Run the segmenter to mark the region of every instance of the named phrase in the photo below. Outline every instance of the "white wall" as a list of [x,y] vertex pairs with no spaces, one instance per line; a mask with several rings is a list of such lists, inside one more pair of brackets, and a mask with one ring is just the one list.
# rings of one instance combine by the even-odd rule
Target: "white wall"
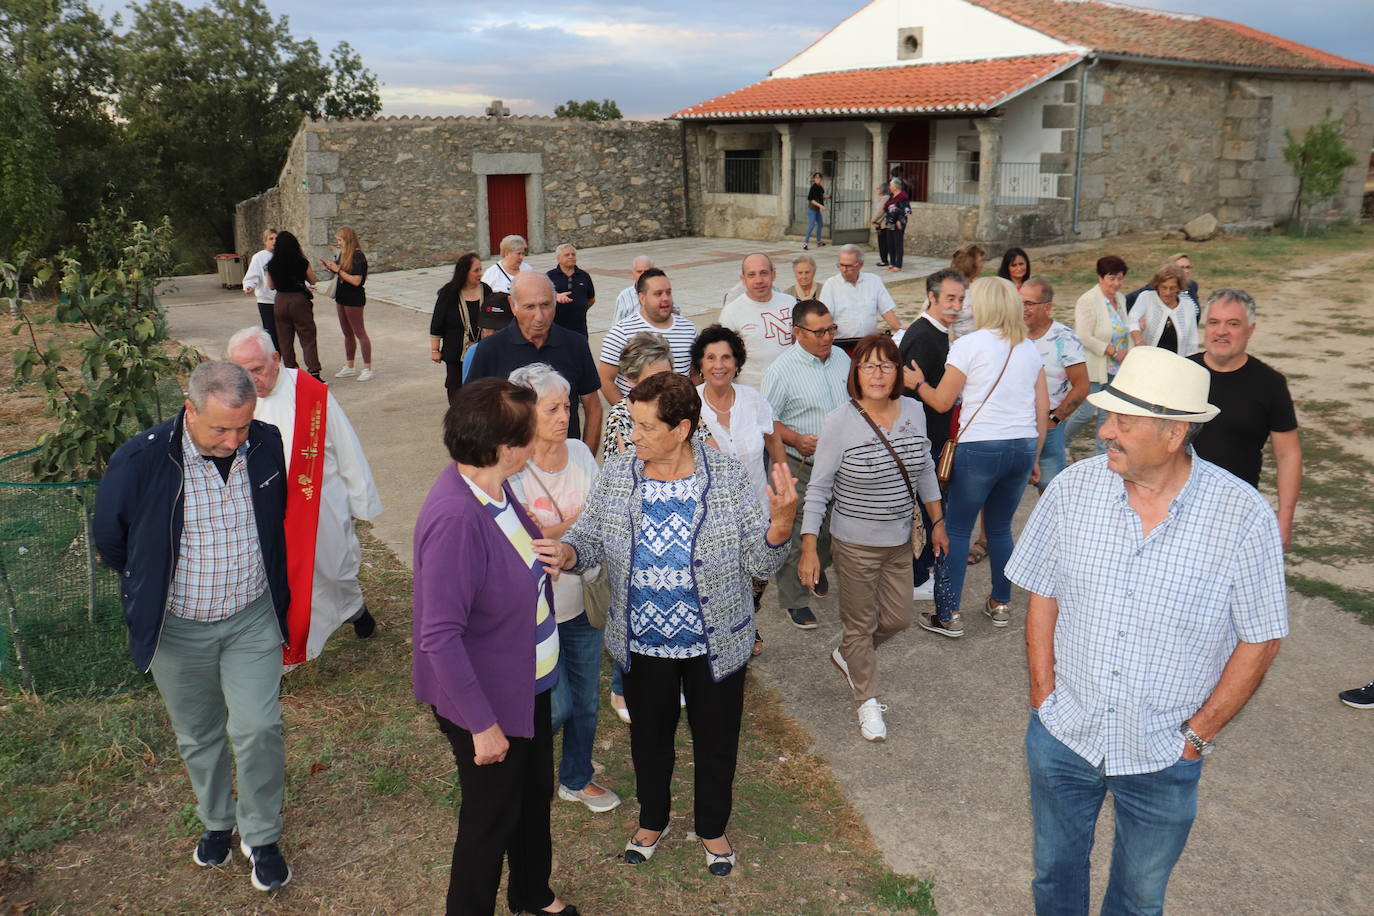
[[[912,64],[1038,54],[1051,54],[1077,48],[961,0],[875,0],[846,18],[814,44],[771,72],[772,77],[795,77],[811,73]],[[920,26],[924,29],[924,48],[918,61],[898,60],[898,29]]]

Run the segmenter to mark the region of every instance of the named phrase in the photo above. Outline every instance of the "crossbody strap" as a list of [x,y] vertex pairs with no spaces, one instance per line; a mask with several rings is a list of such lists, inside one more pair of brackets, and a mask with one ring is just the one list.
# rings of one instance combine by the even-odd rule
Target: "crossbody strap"
[[893,458],[908,490],[914,505],[919,505],[914,486],[904,463],[897,452],[881,429],[873,419],[855,399],[851,398],[850,403],[866,421]]
[[972,424],[978,415],[991,398],[1002,378],[1009,364],[1010,359],[1015,348],[1009,344],[1009,352],[1002,368],[984,400],[978,408],[965,424],[962,424],[957,434],[951,440],[957,442],[962,435]]
[[[527,467],[531,476],[549,499],[554,509],[558,516],[560,524],[564,521],[564,516],[556,501],[540,476],[535,466],[531,460],[527,460]],[[571,462],[571,455],[569,459]]]

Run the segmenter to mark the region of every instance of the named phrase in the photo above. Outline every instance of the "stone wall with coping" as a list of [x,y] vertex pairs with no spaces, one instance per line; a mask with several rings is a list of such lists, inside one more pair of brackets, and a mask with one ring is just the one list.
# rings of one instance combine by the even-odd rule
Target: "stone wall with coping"
[[306,138],[304,132],[298,132],[289,150],[277,185],[237,205],[235,215],[236,251],[249,257],[261,249],[261,234],[268,228],[289,231],[296,235],[307,249],[312,248],[309,236],[309,182],[306,176]]

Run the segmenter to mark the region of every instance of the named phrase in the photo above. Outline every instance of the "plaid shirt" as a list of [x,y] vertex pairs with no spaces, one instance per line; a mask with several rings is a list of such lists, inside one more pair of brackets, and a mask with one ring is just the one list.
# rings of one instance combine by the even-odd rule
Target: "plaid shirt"
[[1210,696],[1238,642],[1261,643],[1288,634],[1282,546],[1273,510],[1254,488],[1194,455],[1188,482],[1171,504],[1166,518],[1143,538],[1139,516],[1128,504],[1124,482],[1101,457],[1075,463],[1052,482],[1030,517],[1005,572],[1011,580],[1035,594],[1057,599],[1059,611],[1054,637],[1055,689],[1039,709],[1040,720],[1053,736],[1109,776],[1156,772],[1177,761],[1185,743],[1178,729]]
[[242,610],[267,589],[267,576],[258,537],[246,461],[247,441],[239,447],[226,482],[213,462],[199,454],[188,432],[182,430],[184,519],[179,556],[168,594],[167,610],[182,618],[206,622],[222,620]]

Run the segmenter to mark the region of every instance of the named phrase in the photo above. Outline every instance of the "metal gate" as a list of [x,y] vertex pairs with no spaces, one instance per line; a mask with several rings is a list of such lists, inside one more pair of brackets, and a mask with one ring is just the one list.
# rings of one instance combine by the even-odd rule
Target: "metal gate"
[[797,234],[804,234],[807,223],[807,194],[811,186],[811,175],[818,171],[822,173],[824,185],[831,198],[825,216],[825,234],[834,244],[865,243],[869,238],[871,223],[876,207],[876,186],[872,177],[872,163],[867,160],[848,159],[819,152],[812,157],[796,159],[793,164],[793,197],[791,215],[792,230]]

